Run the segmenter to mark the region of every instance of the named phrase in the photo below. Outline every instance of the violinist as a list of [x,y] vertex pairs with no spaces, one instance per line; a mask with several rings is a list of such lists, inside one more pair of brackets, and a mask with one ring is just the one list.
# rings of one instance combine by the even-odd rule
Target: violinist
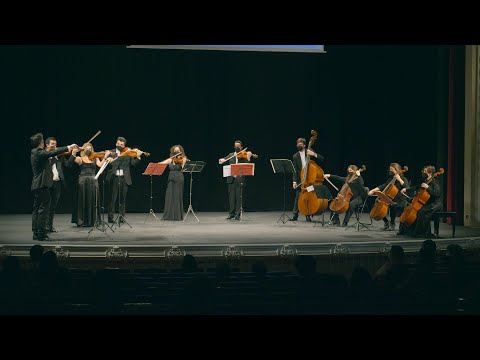
[[[118,137],[116,143],[116,149],[111,151],[115,160],[108,165],[110,169],[107,173],[105,178],[110,187],[111,197],[108,212],[108,223],[114,223],[114,213],[117,197],[120,196],[119,213],[123,216],[125,216],[126,202],[128,187],[132,185],[132,182],[130,168],[137,165],[140,161],[142,152],[138,150],[136,157],[131,157],[129,156],[120,158],[122,153],[126,148],[127,140],[123,137]],[[120,218],[120,221],[124,222],[124,218]]]
[[167,189],[166,190],[163,220],[170,220],[179,221],[183,220],[184,205],[183,204],[184,182],[184,176],[182,170],[187,160],[188,160],[181,145],[175,145],[170,148],[170,157],[159,164],[168,164],[170,172],[169,172]]
[[[229,214],[227,220],[231,219],[240,220],[241,196],[241,188],[243,185],[243,193],[245,192],[246,182],[246,178],[243,176],[228,176],[227,179],[229,198]],[[245,163],[250,162],[251,158],[253,155],[251,151],[246,152],[242,152],[243,148],[243,143],[239,140],[234,141],[234,151],[223,158],[219,159],[219,164],[222,164],[228,161],[230,165],[231,164]],[[228,160],[226,159],[231,158]]]
[[[50,208],[46,225],[46,233],[58,232],[53,225],[53,221],[55,213],[56,208],[62,191],[62,186],[66,188],[66,183],[63,169],[66,165],[66,167],[70,167],[73,163],[73,161],[69,159],[67,162],[67,156],[63,156],[60,154],[48,159],[52,168],[53,178],[53,186],[49,189],[51,202],[50,203]],[[48,137],[45,142],[46,144],[46,151],[52,151],[56,150],[57,146],[57,140],[53,137]]]
[[49,190],[53,184],[53,173],[51,164],[48,159],[50,158],[78,147],[76,144],[58,148],[46,152],[43,134],[37,133],[30,138],[32,147],[31,154],[31,164],[33,175],[31,189],[34,199],[32,215],[32,224],[33,240],[44,241],[50,239],[45,231],[49,212],[50,202],[50,194]]
[[427,201],[418,212],[416,220],[410,226],[400,223],[398,235],[407,235],[415,237],[432,238],[431,227],[431,220],[434,212],[442,210],[441,193],[441,187],[439,182],[436,177],[432,176],[435,174],[435,167],[431,165],[427,165],[422,170],[422,181],[421,185],[413,186],[409,188],[404,188],[400,191],[404,193],[409,193],[413,196],[415,192],[420,191],[423,187],[430,196]]
[[[325,174],[324,177],[333,179],[343,183],[347,183],[351,190],[353,194],[352,198],[350,200],[348,210],[346,211],[344,219],[341,226],[344,227],[348,226],[348,223],[356,207],[361,206],[367,195],[366,191],[364,187],[364,181],[361,175],[360,171],[356,165],[349,165],[347,169],[347,177],[336,176],[338,175]],[[339,224],[339,216],[336,212],[333,217],[333,224]]]
[[96,167],[102,167],[102,166],[110,154],[109,150],[102,155],[102,159],[94,156],[94,149],[92,143],[85,143],[78,157],[77,156],[79,149],[73,149],[71,157],[72,161],[80,167],[80,172],[77,184],[76,195],[74,198],[74,204],[71,223],[75,223],[79,227],[90,227],[94,226],[98,216],[100,215],[100,208],[97,202],[97,197],[99,194],[99,189],[98,180],[95,179],[96,171]]
[[[300,179],[300,175],[302,170],[306,165],[306,159],[307,155],[314,157],[321,161],[325,160],[323,156],[318,154],[311,150],[306,149],[307,145],[307,142],[305,138],[298,138],[296,143],[297,151],[293,156],[293,163],[295,170],[293,174],[293,188],[296,192],[295,196],[293,212],[293,217],[289,221],[297,221],[299,212],[298,207],[298,201],[301,190]],[[310,216],[306,215],[306,221],[312,221]]]
[[401,190],[405,188],[408,188],[409,184],[407,178],[403,175],[401,166],[397,163],[391,163],[389,167],[389,177],[387,181],[383,184],[369,191],[368,195],[370,196],[374,195],[374,191],[383,191],[387,186],[395,177],[395,185],[399,191],[389,208],[390,214],[390,224],[386,215],[383,219],[384,225],[383,230],[387,231],[388,230],[395,231],[395,221],[396,217],[400,216],[407,203],[407,198]]

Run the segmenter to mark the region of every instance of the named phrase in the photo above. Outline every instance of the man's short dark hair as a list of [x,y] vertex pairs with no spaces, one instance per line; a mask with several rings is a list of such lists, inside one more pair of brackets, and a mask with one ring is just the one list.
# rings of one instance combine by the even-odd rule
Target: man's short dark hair
[[52,137],[48,137],[45,141],[46,146],[47,145],[49,144],[51,140],[56,141],[57,141],[56,138]]
[[118,136],[117,141],[121,141],[122,142],[126,145],[127,143],[126,139],[123,137],[119,137]]
[[41,258],[44,252],[44,249],[42,245],[37,244],[31,247],[29,254],[30,254],[30,259],[33,261],[40,261]]
[[43,134],[41,133],[37,133],[32,136],[31,136],[30,140],[31,140],[32,147],[37,148],[43,141]]
[[304,145],[308,144],[307,143],[305,138],[298,138],[296,143],[298,144],[299,142],[303,142]]
[[235,140],[235,143],[239,143],[243,148],[243,144],[242,141],[238,140]]

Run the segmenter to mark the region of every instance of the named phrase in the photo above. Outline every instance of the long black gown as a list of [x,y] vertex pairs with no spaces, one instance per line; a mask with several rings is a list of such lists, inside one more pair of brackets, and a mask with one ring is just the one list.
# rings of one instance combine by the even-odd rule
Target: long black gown
[[168,183],[165,198],[165,204],[164,211],[163,220],[175,220],[179,221],[183,220],[184,214],[183,200],[184,184],[184,176],[181,171],[182,167],[181,164],[169,163],[169,171]]
[[[99,192],[98,180],[95,180],[96,163],[82,163],[80,166],[80,171],[77,188],[72,215],[72,223],[76,223],[79,226],[91,227],[95,225],[96,218],[95,213],[96,197]],[[100,204],[98,204],[97,211],[97,217],[100,213]]]

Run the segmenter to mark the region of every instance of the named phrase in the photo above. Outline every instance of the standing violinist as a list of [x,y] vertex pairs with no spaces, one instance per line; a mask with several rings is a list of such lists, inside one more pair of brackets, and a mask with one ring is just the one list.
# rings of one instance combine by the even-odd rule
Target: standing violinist
[[[114,159],[109,165],[110,169],[107,173],[105,178],[110,186],[111,197],[108,212],[108,223],[114,223],[114,211],[118,195],[120,197],[119,212],[123,217],[125,216],[126,200],[128,188],[132,183],[130,168],[137,165],[141,159],[141,151],[137,150],[137,157],[126,156],[126,157],[121,156],[122,152],[126,149],[127,140],[123,137],[118,137],[116,143],[116,149],[111,151]],[[120,218],[120,222],[124,222],[124,218]]]
[[[63,169],[64,166],[69,167],[74,163],[71,160],[67,161],[67,156],[62,156],[62,154],[49,158],[50,164],[52,168],[53,178],[53,184],[50,190],[50,199],[51,197],[50,208],[48,218],[46,226],[46,233],[58,232],[53,225],[53,221],[55,213],[56,208],[62,191],[62,187],[66,187],[66,183]],[[46,151],[52,151],[56,150],[57,146],[57,140],[53,137],[48,137],[45,142],[46,146]]]
[[434,212],[442,210],[441,195],[441,187],[436,177],[433,176],[435,172],[435,167],[431,165],[427,165],[422,170],[422,181],[421,185],[413,186],[409,188],[402,188],[402,193],[408,192],[412,194],[424,188],[431,196],[418,212],[416,220],[410,226],[400,223],[398,235],[408,235],[416,237],[428,238],[432,238],[431,227],[431,220]]
[[[227,220],[231,219],[240,220],[241,196],[241,189],[243,185],[242,193],[245,191],[246,183],[246,178],[243,176],[239,176],[235,175],[233,176],[228,176],[227,179],[229,198],[229,214]],[[234,141],[234,151],[223,158],[219,159],[219,164],[225,163],[229,157],[229,164],[234,164],[251,162],[250,161],[252,154],[250,151],[246,152],[246,155],[242,156],[239,154],[243,149],[243,143],[239,140]]]
[[383,191],[392,180],[395,179],[394,187],[395,185],[399,191],[393,200],[393,203],[389,206],[390,216],[390,224],[386,215],[383,219],[384,223],[382,230],[388,230],[395,231],[395,221],[396,217],[400,216],[404,209],[407,204],[406,197],[401,190],[408,187],[409,183],[405,176],[403,175],[401,167],[398,163],[391,163],[389,167],[389,177],[385,183],[369,191],[368,195],[373,196],[375,191]]
[[172,220],[179,221],[183,220],[184,204],[183,205],[184,182],[184,175],[182,171],[187,160],[188,160],[181,145],[175,145],[170,148],[170,157],[159,164],[168,164],[170,172],[169,173],[167,189],[166,188],[165,202],[163,220]]
[[37,133],[30,138],[32,146],[31,155],[31,164],[33,175],[31,189],[34,199],[32,215],[32,224],[33,240],[44,241],[50,239],[46,233],[46,226],[48,218],[50,203],[50,189],[53,184],[53,173],[51,164],[49,158],[71,150],[78,147],[76,144],[58,148],[46,152],[43,134]]
[[[307,155],[314,157],[322,161],[324,160],[324,157],[312,151],[313,150],[306,149],[307,143],[305,138],[298,138],[296,143],[297,151],[293,156],[293,163],[295,170],[293,174],[293,188],[295,191],[295,196],[293,212],[293,217],[289,221],[297,221],[299,212],[298,207],[298,201],[301,190],[300,177],[302,169],[306,167],[306,159]],[[310,222],[312,217],[308,214],[306,217],[306,221]]]
[[[346,211],[344,219],[341,226],[344,227],[348,226],[348,223],[356,207],[361,206],[367,195],[366,191],[364,187],[364,181],[358,168],[356,165],[349,165],[347,169],[347,176],[343,177],[335,175],[327,174],[324,175],[325,178],[330,178],[344,183],[348,183],[353,195],[350,200],[348,210]],[[333,223],[339,223],[339,216],[336,212],[333,217]]]
[[71,161],[77,164],[80,168],[80,172],[77,184],[76,195],[74,198],[74,205],[72,213],[72,218],[71,222],[76,224],[79,227],[90,227],[94,226],[97,219],[100,215],[100,208],[98,202],[99,191],[98,180],[95,179],[96,171],[96,167],[101,167],[110,155],[110,151],[106,151],[102,160],[98,158],[89,159],[94,152],[92,143],[85,143],[83,146],[79,156],[77,158],[78,149],[73,149],[70,162]]

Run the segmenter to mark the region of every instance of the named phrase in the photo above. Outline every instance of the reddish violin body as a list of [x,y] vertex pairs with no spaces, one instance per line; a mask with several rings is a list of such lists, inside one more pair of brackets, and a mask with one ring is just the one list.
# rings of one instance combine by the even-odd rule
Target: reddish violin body
[[[310,155],[307,155],[306,164],[305,168],[301,170],[302,188],[298,201],[298,207],[300,214],[307,216],[322,214],[328,208],[328,199],[321,199],[317,198],[315,191],[308,191],[307,188],[313,185],[323,185],[324,177],[324,170],[312,160],[310,160]],[[309,142],[308,149],[309,151],[312,145],[317,139],[317,131],[313,130],[311,132],[312,136]]]
[[[393,199],[395,198],[399,191],[399,190],[395,185],[395,176],[393,179],[381,193],[383,195],[378,195],[374,206],[370,212],[370,217],[373,219],[378,221],[382,219],[387,215],[389,210],[389,206],[393,203]],[[403,170],[398,173],[402,174],[409,170],[405,165]]]
[[[407,206],[403,212],[400,217],[400,222],[406,225],[412,225],[416,221],[419,210],[423,207],[430,197],[430,195],[425,188],[421,188],[419,192],[415,196],[411,203]],[[444,169],[440,167],[439,172],[435,173],[432,177],[427,183],[427,184],[431,182],[433,178],[444,173]]]

